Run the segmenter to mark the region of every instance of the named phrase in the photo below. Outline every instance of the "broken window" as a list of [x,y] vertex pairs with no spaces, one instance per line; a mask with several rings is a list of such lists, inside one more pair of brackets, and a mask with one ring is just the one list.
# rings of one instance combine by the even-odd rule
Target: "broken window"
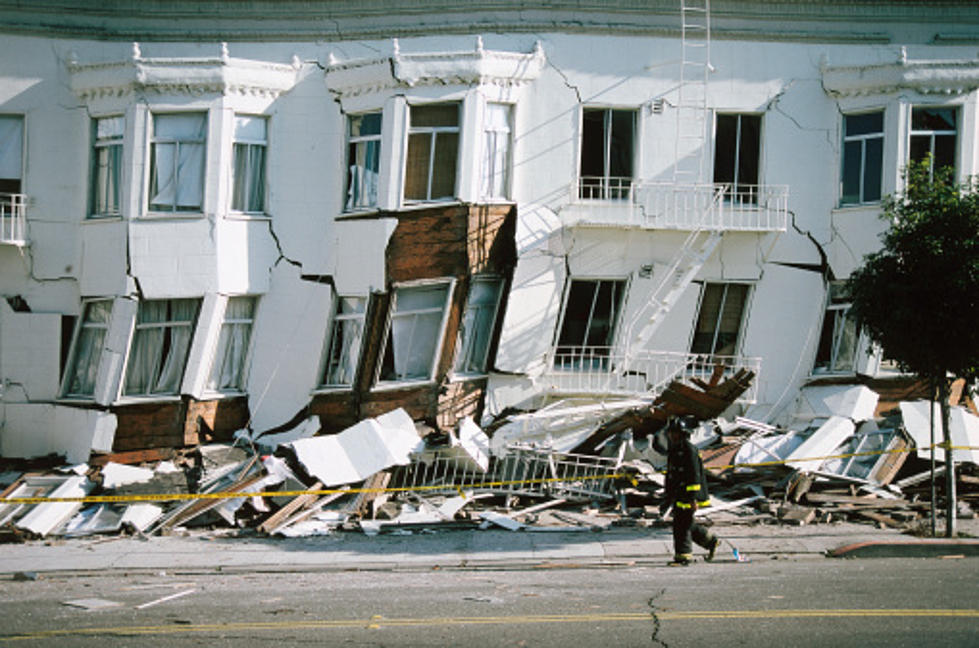
[[347,196],[344,209],[348,211],[373,208],[377,206],[380,159],[382,112],[349,116],[348,127],[348,162]]
[[134,334],[127,363],[124,391],[125,396],[163,395],[178,394],[201,299],[141,300],[138,307]]
[[95,119],[94,124],[91,179],[91,195],[90,218],[117,216],[121,215],[121,189],[123,178],[123,141],[125,121],[123,116],[116,116]]
[[409,106],[410,122],[405,173],[404,197],[405,201],[426,201],[451,199],[455,196],[456,170],[459,142],[459,103]]
[[497,277],[478,276],[473,278],[460,326],[454,368],[455,373],[462,375],[478,375],[486,372],[491,341],[502,292],[503,280]]
[[727,198],[738,203],[756,203],[759,177],[761,116],[752,114],[718,114],[716,121],[714,169],[713,178],[714,183],[728,185]]
[[932,175],[934,170],[944,167],[955,167],[955,160],[957,141],[956,110],[952,108],[912,107],[910,142],[910,161],[920,161],[930,156],[929,170]]
[[579,197],[585,199],[622,200],[629,198],[633,176],[635,150],[636,110],[584,109],[582,115],[582,129]]
[[880,201],[883,164],[883,146],[884,142],[883,121],[884,113],[879,111],[866,114],[844,115],[844,133],[841,187],[841,205],[861,204]]
[[843,282],[831,282],[829,286],[826,308],[813,373],[850,373],[854,371],[854,364],[859,338],[859,333],[855,321],[850,315],[850,299]]
[[82,315],[77,324],[61,391],[63,397],[93,398],[94,394],[97,372],[104,343],[109,327],[112,310],[112,300],[85,301],[82,311]]
[[568,289],[558,337],[555,365],[565,368],[580,368],[583,364],[592,369],[592,360],[604,361],[610,353],[622,307],[626,281],[619,279],[572,279]]
[[22,190],[21,184],[23,168],[23,118],[18,115],[0,115],[0,194],[19,194]]
[[266,180],[267,121],[264,117],[254,116],[236,115],[234,125],[233,164],[233,186],[231,209],[238,212],[261,214],[265,213]]
[[380,382],[430,380],[433,376],[438,358],[451,284],[445,282],[396,287],[391,298],[390,317],[383,347],[382,360],[379,376]]
[[741,283],[705,283],[703,291],[696,326],[691,347],[691,353],[719,355],[736,355],[744,312],[750,285]]
[[319,384],[324,387],[349,387],[353,385],[362,343],[367,305],[368,301],[366,297],[348,296],[338,296],[327,349],[323,375]]
[[484,143],[481,187],[480,196],[485,199],[506,199],[508,195],[511,137],[511,117],[512,109],[510,105],[497,103],[487,103],[484,124]]
[[207,390],[219,392],[244,392],[245,369],[254,315],[256,299],[250,296],[236,296],[228,298],[217,346],[207,384]]
[[206,113],[182,113],[178,114],[154,114],[153,119],[153,131],[150,150],[150,189],[149,210],[161,212],[196,212],[202,210],[207,117]]

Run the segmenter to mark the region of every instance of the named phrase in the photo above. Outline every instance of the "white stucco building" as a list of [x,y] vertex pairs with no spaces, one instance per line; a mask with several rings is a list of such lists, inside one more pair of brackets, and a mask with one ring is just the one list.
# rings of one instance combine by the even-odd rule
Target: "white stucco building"
[[400,405],[432,425],[450,427],[464,414],[487,415],[565,395],[599,398],[648,397],[680,371],[748,368],[756,376],[738,411],[768,422],[782,417],[801,387],[815,379],[891,376],[887,362],[853,330],[839,285],[878,244],[880,198],[897,190],[906,161],[928,153],[964,178],[979,172],[979,9],[973,1],[929,2],[689,1],[525,2],[253,2],[241,4],[147,1],[131,16],[131,3],[108,1],[86,9],[56,0],[0,2],[0,403],[0,456],[13,457],[133,450],[222,438],[239,427],[270,430],[316,413],[331,430]]

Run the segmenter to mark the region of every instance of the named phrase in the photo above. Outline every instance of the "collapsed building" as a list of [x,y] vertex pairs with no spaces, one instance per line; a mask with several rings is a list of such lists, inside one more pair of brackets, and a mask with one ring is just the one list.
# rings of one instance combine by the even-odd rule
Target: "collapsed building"
[[[979,15],[973,2],[783,2],[556,2],[530,12],[522,3],[469,3],[465,11],[436,1],[405,8],[391,2],[251,3],[232,12],[168,2],[144,2],[137,16],[123,3],[103,2],[97,11],[48,1],[0,3],[0,338],[0,457],[24,461],[51,455],[69,464],[162,461],[201,447],[304,431],[314,438],[340,436],[387,415],[447,439],[472,423],[487,430],[488,455],[503,466],[512,446],[596,458],[615,447],[613,466],[582,460],[598,472],[614,472],[677,407],[721,429],[798,432],[740,462],[787,461],[797,441],[805,459],[833,452],[876,417],[831,416],[810,431],[796,419],[805,390],[855,384],[884,395],[912,383],[854,327],[842,282],[879,243],[881,198],[898,190],[903,165],[926,156],[964,178],[979,172],[976,31]],[[288,455],[293,486],[327,482]],[[255,460],[244,474],[263,480],[275,471]],[[853,451],[889,449],[876,434]],[[802,473],[857,470],[802,464]],[[902,402],[930,396],[910,387]],[[73,493],[93,488],[80,478]]]

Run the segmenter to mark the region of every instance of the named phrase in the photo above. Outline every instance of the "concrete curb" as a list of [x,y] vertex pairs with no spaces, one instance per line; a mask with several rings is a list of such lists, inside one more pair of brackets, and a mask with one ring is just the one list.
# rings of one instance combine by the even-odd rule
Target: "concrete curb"
[[884,557],[921,558],[970,556],[979,556],[979,540],[949,539],[924,539],[904,541],[869,541],[850,544],[839,547],[829,552],[827,556],[837,558],[861,558]]

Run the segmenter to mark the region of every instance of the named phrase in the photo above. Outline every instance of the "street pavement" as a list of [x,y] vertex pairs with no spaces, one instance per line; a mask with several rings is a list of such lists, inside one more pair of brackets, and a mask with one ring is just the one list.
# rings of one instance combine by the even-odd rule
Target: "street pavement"
[[[369,536],[357,531],[339,531],[326,535],[302,538],[288,538],[236,535],[234,531],[178,531],[168,536],[90,536],[73,539],[51,538],[0,547],[0,578],[34,578],[49,574],[83,574],[106,572],[155,572],[178,573],[227,572],[301,572],[341,570],[515,569],[666,564],[672,556],[672,540],[669,526],[645,527],[610,527],[603,530],[542,530],[466,529],[402,530]],[[979,556],[979,520],[958,520],[959,538],[916,538],[896,530],[855,523],[839,523],[798,526],[716,524],[711,529],[723,539],[716,561],[790,560],[824,558]],[[698,549],[697,562],[703,560],[704,552]]]

